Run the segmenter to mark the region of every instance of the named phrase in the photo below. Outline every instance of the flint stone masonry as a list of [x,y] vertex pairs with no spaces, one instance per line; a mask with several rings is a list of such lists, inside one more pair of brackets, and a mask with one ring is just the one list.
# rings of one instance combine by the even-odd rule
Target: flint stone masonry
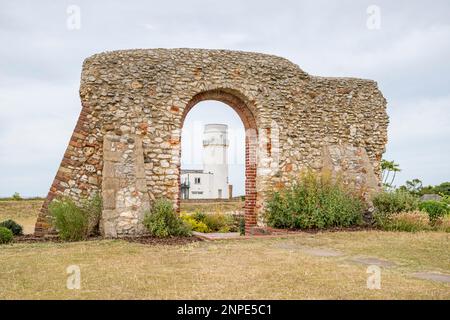
[[141,222],[143,221],[145,211],[149,209],[149,200],[145,176],[143,150],[142,147],[142,137],[138,136],[125,134],[121,136],[108,134],[104,136],[103,153],[103,164],[102,187],[103,210],[100,225],[100,230],[102,234],[112,237],[116,237],[119,235],[133,235],[143,233],[145,230]]
[[66,195],[78,200],[95,192],[102,194],[105,205],[100,228],[105,236],[115,237],[145,232],[142,224],[143,214],[155,198],[166,197],[178,208],[180,199],[180,139],[184,118],[191,108],[201,101],[214,100],[226,103],[238,113],[247,131],[246,142],[246,190],[245,211],[246,231],[251,232],[252,228],[264,226],[263,212],[265,201],[272,190],[290,185],[303,169],[327,170],[340,175],[368,201],[369,195],[380,187],[380,162],[387,140],[387,125],[386,102],[374,81],[349,78],[330,78],[311,76],[286,59],[264,54],[219,50],[183,49],[120,50],[97,54],[85,60],[82,71],[80,93],[82,108],[80,116],[35,227],[36,236],[52,232],[47,207],[58,194]]

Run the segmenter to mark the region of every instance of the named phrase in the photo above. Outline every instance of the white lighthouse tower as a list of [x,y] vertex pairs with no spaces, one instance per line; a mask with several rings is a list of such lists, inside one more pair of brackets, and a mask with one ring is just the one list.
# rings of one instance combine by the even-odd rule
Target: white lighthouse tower
[[181,169],[180,192],[182,199],[226,199],[232,196],[232,186],[228,182],[228,165],[227,161],[228,141],[227,125],[221,124],[207,124],[204,129],[203,144],[203,170],[189,169]]
[[223,124],[207,124],[204,129],[203,152],[203,172],[213,174],[214,178],[211,187],[210,185],[211,198],[229,198],[228,181],[228,174],[227,151],[229,143],[228,142],[228,126]]

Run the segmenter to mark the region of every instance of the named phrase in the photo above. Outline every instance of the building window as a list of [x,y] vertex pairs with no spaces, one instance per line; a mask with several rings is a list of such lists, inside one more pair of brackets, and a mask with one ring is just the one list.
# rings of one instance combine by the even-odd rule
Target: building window
[[200,184],[201,181],[199,177],[195,178],[195,184]]
[[203,194],[203,191],[193,191],[192,194],[196,194],[201,195]]

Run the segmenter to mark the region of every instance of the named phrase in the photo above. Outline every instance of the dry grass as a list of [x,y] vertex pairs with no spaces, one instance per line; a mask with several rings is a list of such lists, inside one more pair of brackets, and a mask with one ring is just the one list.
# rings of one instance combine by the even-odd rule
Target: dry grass
[[[354,232],[326,232],[315,234],[306,233],[283,239],[262,239],[215,242],[202,242],[181,246],[152,246],[118,240],[111,240],[70,243],[24,243],[0,246],[0,299],[233,299],[440,299],[450,299],[450,284],[412,278],[409,274],[420,271],[435,271],[450,274],[450,235],[442,232],[421,232],[415,233],[368,231]],[[31,232],[42,201],[0,201],[0,220],[13,219],[24,225],[26,232]],[[366,286],[366,266],[351,261],[356,256],[376,257],[394,262],[397,266],[382,269],[382,290],[368,290]],[[239,203],[191,204],[184,211],[193,211],[200,207],[206,212],[232,212]],[[67,290],[66,285],[68,265],[77,265],[81,267],[82,290]],[[307,248],[327,248],[341,251],[344,256],[332,257],[320,257],[309,254]]]
[[[450,284],[415,279],[408,276],[411,272],[423,270],[450,272],[449,237],[444,233],[396,233],[371,231],[367,232],[347,232],[304,234],[283,239],[261,239],[195,243],[184,246],[149,246],[117,240],[111,240],[70,243],[17,244],[0,247],[0,299],[28,298],[33,299],[92,299],[96,298],[115,299],[323,299],[450,299]],[[370,290],[366,288],[366,266],[355,263],[349,260],[356,255],[373,256],[386,259],[396,263],[396,267],[382,269],[382,290]],[[66,290],[66,267],[73,264],[81,266],[82,290]],[[310,255],[302,248],[317,247],[341,250],[345,255],[337,257],[321,257]]]
[[220,212],[222,213],[234,211],[243,211],[244,201],[235,201],[231,202],[221,202],[203,203],[201,202],[197,203],[185,202],[181,202],[181,206],[180,209],[182,212],[186,212],[190,213],[194,212],[199,211],[206,213]]
[[43,203],[43,200],[24,200],[20,201],[0,201],[0,222],[9,219],[15,220],[15,221],[23,226],[25,234],[30,234],[34,232],[34,226],[40,209]]
[[[24,234],[30,234],[34,232],[34,227],[38,214],[44,200],[31,200],[13,201],[5,200],[0,202],[0,222],[9,219],[13,219],[24,227]],[[233,202],[225,202],[203,203],[181,203],[181,211],[186,212],[194,212],[197,210],[207,213],[218,212],[224,213],[234,211],[243,210],[244,202],[242,201],[237,201]]]
[[437,220],[436,226],[437,230],[444,232],[446,232],[450,233],[450,215],[447,215]]

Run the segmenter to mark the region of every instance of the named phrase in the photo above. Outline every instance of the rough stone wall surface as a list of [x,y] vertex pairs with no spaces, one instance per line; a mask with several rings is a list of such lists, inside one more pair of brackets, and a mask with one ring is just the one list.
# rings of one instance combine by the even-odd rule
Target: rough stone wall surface
[[103,235],[111,237],[116,237],[122,235],[131,235],[143,233],[145,230],[142,223],[145,212],[149,207],[148,189],[146,183],[142,143],[142,137],[126,134],[119,136],[109,134],[104,136],[103,153],[102,191],[103,207],[103,211],[100,223],[100,230]]
[[[151,201],[159,197],[171,199],[175,206],[179,204],[180,136],[184,119],[189,109],[202,100],[217,100],[227,103],[239,114],[249,134],[246,140],[246,228],[264,224],[261,214],[265,200],[273,188],[289,185],[305,167],[320,170],[327,166],[335,170],[340,170],[361,189],[372,190],[379,186],[380,162],[387,140],[387,125],[386,102],[374,81],[350,78],[328,78],[311,76],[286,59],[263,54],[222,50],[180,49],[153,49],[105,52],[85,59],[81,78],[80,95],[83,108],[76,127],[36,225],[36,234],[44,234],[51,231],[47,209],[48,202],[60,193],[79,199],[93,192],[101,192],[104,187],[105,168],[111,164],[104,155],[104,145],[113,135],[120,141],[132,137],[142,145],[143,178],[134,170],[133,176],[121,180],[127,187],[133,186],[146,196],[137,196],[140,202]],[[137,213],[118,229],[119,221],[114,222],[114,231],[104,232],[111,236],[141,232],[141,214]],[[133,150],[130,155],[136,165],[138,148],[133,142],[123,142],[125,149]],[[120,210],[108,209],[116,212],[104,212],[105,221],[115,219]],[[135,187],[144,181],[146,188]],[[248,137],[256,136],[256,142]],[[127,160],[119,162],[125,165]]]

